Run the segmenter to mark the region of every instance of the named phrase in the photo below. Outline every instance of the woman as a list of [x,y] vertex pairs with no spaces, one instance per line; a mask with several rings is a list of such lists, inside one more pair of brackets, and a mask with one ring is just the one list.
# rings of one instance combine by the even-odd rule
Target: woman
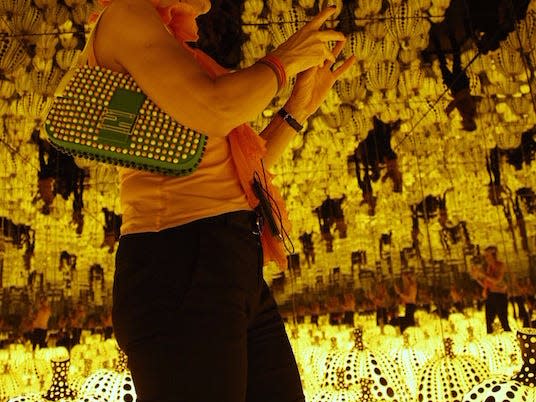
[[497,315],[504,331],[511,331],[508,321],[508,309],[507,286],[505,279],[506,267],[505,263],[498,259],[498,250],[496,246],[488,246],[484,251],[485,266],[482,268],[473,266],[471,270],[471,275],[483,288],[483,293],[486,299],[485,304],[485,313],[487,333],[489,334],[493,333],[493,323]]
[[[208,11],[211,5],[208,0],[114,0],[101,14],[96,26],[89,63],[131,74],[145,93],[166,112],[181,123],[208,135],[208,143],[201,165],[189,176],[177,178],[126,169],[120,170],[123,223],[116,260],[113,315],[114,331],[121,347],[127,354],[139,401],[235,402],[242,401],[304,401],[297,367],[276,305],[262,276],[263,258],[286,262],[283,246],[266,227],[262,232],[254,209],[259,201],[250,187],[256,174],[275,199],[275,194],[265,177],[264,170],[277,160],[302,123],[317,109],[338,77],[352,65],[352,57],[337,68],[332,67],[346,40],[342,34],[320,28],[336,9],[327,8],[264,59],[250,67],[229,74],[201,51],[191,49],[186,43],[197,40],[196,17]],[[259,137],[246,125],[265,109],[287,78],[298,76],[291,98]],[[337,42],[333,51],[328,49],[328,42]]]

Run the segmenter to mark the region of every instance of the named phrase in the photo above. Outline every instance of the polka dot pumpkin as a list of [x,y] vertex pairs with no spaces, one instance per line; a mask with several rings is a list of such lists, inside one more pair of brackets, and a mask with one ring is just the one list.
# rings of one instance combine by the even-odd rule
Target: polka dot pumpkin
[[338,370],[339,384],[335,386],[326,387],[320,390],[309,402],[374,402],[380,401],[378,399],[374,398],[372,389],[374,381],[367,378],[361,378],[359,381],[359,385],[342,385],[345,383],[344,378],[344,369]]
[[530,328],[523,328],[517,332],[517,337],[521,351],[522,359],[524,363],[520,371],[511,378],[529,387],[534,388],[536,387],[536,329]]
[[409,391],[406,389],[405,382],[400,376],[395,364],[383,353],[376,351],[373,352],[364,346],[362,338],[363,334],[361,329],[359,328],[354,331],[355,345],[349,352],[342,352],[330,361],[326,363],[326,370],[322,387],[337,386],[340,382],[338,371],[344,369],[344,380],[346,385],[354,387],[363,387],[362,378],[370,379],[371,383],[367,385],[373,398],[383,401],[396,402],[405,402],[409,397]]
[[428,360],[429,359],[427,355],[423,350],[413,346],[410,346],[409,341],[409,336],[406,329],[403,335],[404,345],[394,352],[394,361],[399,368],[405,380],[412,398],[414,398],[417,390],[418,375],[421,369]]
[[7,400],[10,396],[17,395],[22,387],[17,377],[9,373],[0,374],[0,401]]
[[344,369],[340,368],[337,371],[337,382],[326,387],[321,388],[311,399],[311,402],[353,402],[359,400],[360,394],[349,385],[345,381],[345,373]]
[[494,376],[494,377],[487,379],[474,387],[464,396],[463,402],[532,402],[536,400],[536,394],[531,389],[516,381],[512,380],[506,376]]
[[43,402],[43,399],[41,395],[37,393],[28,393],[26,394],[25,394],[8,399],[6,400],[9,402]]
[[453,341],[448,338],[445,341],[445,355],[431,360],[425,364],[420,374],[417,397],[417,402],[460,402],[465,394],[475,386],[485,379],[489,377],[489,371],[484,363],[469,355],[455,356],[452,350]]
[[53,401],[64,399],[71,399],[76,396],[76,392],[69,386],[68,375],[68,371],[70,362],[69,358],[62,358],[64,359],[52,360],[51,362],[53,374],[51,387],[42,395],[46,400]]
[[[501,371],[505,365],[509,356],[504,353],[501,353],[488,338],[476,338],[470,335],[468,341],[457,350],[460,355],[470,355],[485,363],[492,374],[503,374]],[[471,330],[467,332],[471,334]]]
[[490,378],[477,385],[465,395],[463,402],[532,402],[536,401],[536,382],[535,378],[536,370],[536,329],[524,328],[517,332],[517,338],[521,352],[522,358],[524,363],[520,371],[511,378],[504,376]]
[[95,372],[86,379],[80,390],[80,398],[87,398],[94,397],[103,402],[134,402],[136,399],[136,395],[132,379],[128,371],[120,372],[104,369]]

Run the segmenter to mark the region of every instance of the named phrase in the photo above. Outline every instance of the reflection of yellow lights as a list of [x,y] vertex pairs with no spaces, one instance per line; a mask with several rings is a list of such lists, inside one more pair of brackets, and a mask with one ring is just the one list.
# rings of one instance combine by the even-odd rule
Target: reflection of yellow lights
[[[349,275],[348,253],[357,244],[374,257],[377,253],[378,234],[392,230],[398,248],[410,245],[410,204],[419,202],[425,194],[441,194],[451,185],[456,190],[448,195],[449,215],[467,221],[473,242],[504,244],[512,270],[526,267],[525,254],[513,252],[506,221],[489,203],[484,187],[489,178],[485,168],[486,151],[496,145],[511,147],[519,144],[521,133],[536,123],[527,75],[519,63],[502,64],[492,55],[481,55],[468,67],[469,62],[476,53],[476,45],[463,51],[462,59],[471,80],[471,93],[479,97],[477,119],[478,130],[474,133],[462,132],[460,112],[444,113],[452,94],[443,85],[437,61],[425,66],[416,60],[417,50],[425,46],[429,28],[426,19],[407,20],[374,18],[376,22],[350,37],[342,54],[356,53],[359,62],[344,77],[344,83],[331,92],[318,117],[311,119],[308,134],[295,136],[281,162],[274,168],[281,183],[288,187],[287,197],[295,240],[303,231],[314,232],[318,263],[299,286],[311,285],[317,274],[327,276],[324,267],[340,266],[342,274]],[[4,79],[0,80],[0,113],[6,128],[2,139],[18,151],[0,145],[0,189],[4,202],[0,203],[0,215],[31,226],[37,233],[33,266],[43,270],[54,287],[63,287],[62,274],[57,270],[58,250],[79,251],[79,278],[87,278],[87,268],[97,261],[106,269],[106,286],[110,289],[115,257],[101,248],[103,219],[101,208],[120,211],[115,169],[102,165],[88,165],[89,177],[84,196],[85,229],[80,237],[75,236],[70,218],[72,200],[55,199],[52,216],[43,216],[39,211],[41,200],[35,201],[38,161],[36,147],[27,140],[35,125],[34,118],[44,98],[52,93],[53,85],[80,52],[79,39],[72,32],[75,26],[62,2],[48,1],[50,5],[43,21],[57,27],[57,35],[40,35],[35,38],[35,55],[27,55],[19,41],[9,41],[9,47],[3,62]],[[393,133],[392,144],[398,154],[404,182],[404,193],[394,195],[390,181],[373,183],[378,199],[377,215],[371,219],[359,205],[362,198],[354,176],[346,172],[345,160],[372,127],[372,116],[401,121],[400,131]],[[311,211],[321,203],[328,193],[332,196],[347,195],[344,211],[349,224],[347,240],[336,239],[335,253],[327,254],[319,237],[317,218]],[[325,372],[325,362],[333,351],[328,339],[336,337],[338,353],[348,352],[348,341],[341,331],[322,325],[317,345],[309,345],[312,337],[301,332],[297,341],[308,357],[302,365],[309,387],[319,386],[316,374]],[[273,24],[261,19],[262,1],[246,2],[248,43],[243,48],[243,65],[251,65],[274,44]],[[71,370],[75,378],[83,378],[99,367],[113,367],[113,349],[99,349],[100,339],[72,351]],[[9,363],[18,367],[17,381],[24,392],[34,391],[40,382],[35,370],[48,370],[48,366],[40,364],[41,358],[33,360],[28,351],[12,350]],[[26,287],[27,272],[22,261],[23,250],[7,243],[4,247],[4,286]],[[394,355],[401,347],[401,340],[392,327],[382,336],[373,326],[366,329],[365,334],[376,334],[367,344],[372,348],[387,349]],[[513,169],[503,163],[501,179],[513,190],[523,186],[536,188],[534,169],[512,173]],[[394,8],[407,3],[441,20],[450,0],[396,1],[389,2]],[[358,1],[355,9],[356,23],[365,27],[369,17],[378,17],[384,2],[380,0]],[[439,240],[437,222],[431,221],[430,248],[438,259],[464,257],[461,247],[445,251]],[[534,14],[531,10],[519,33],[525,46],[534,47],[533,32]],[[422,347],[413,342],[413,353],[424,353],[427,358],[442,346],[432,338]],[[282,94],[263,113],[258,123],[264,127],[288,94]],[[281,13],[288,11],[289,4],[315,3],[306,0],[297,2],[271,1]],[[525,216],[530,237],[536,226],[534,214]],[[431,324],[428,333],[436,333],[441,329]],[[280,37],[294,29],[290,24]],[[395,53],[399,45],[407,50]],[[395,273],[400,267],[393,259]],[[465,340],[454,339],[458,346]],[[14,5],[31,3],[14,1]],[[428,246],[421,235],[422,246]],[[80,280],[79,287],[88,286]]]
[[[369,377],[358,371],[366,368],[368,355],[380,356],[387,353],[391,365],[399,375],[402,388],[397,388],[397,393],[392,399],[384,396],[379,400],[391,401],[396,397],[400,402],[413,401],[422,381],[430,382],[421,377],[422,369],[427,366],[429,375],[438,376],[436,383],[430,379],[431,384],[436,384],[440,387],[447,375],[455,376],[449,381],[456,387],[448,390],[450,396],[453,390],[461,398],[460,392],[468,392],[472,385],[476,384],[476,377],[469,380],[464,370],[470,367],[480,374],[479,381],[484,381],[490,374],[503,374],[512,375],[517,367],[498,362],[520,361],[520,352],[514,341],[514,335],[507,333],[485,336],[484,316],[482,312],[468,310],[465,316],[461,314],[452,314],[450,320],[441,322],[434,316],[422,311],[417,312],[419,327],[409,328],[404,332],[404,337],[391,331],[381,334],[373,321],[359,316],[358,320],[364,328],[363,337],[365,345],[351,340],[352,330],[341,327],[334,327],[321,323],[318,327],[307,323],[289,328],[293,335],[291,339],[301,373],[307,400],[338,401],[351,393],[360,395],[363,391],[353,379],[361,377],[369,378],[374,382],[374,373]],[[444,344],[439,337],[428,335],[441,333],[452,338],[456,352],[446,357]],[[350,368],[346,382],[341,387],[339,371],[343,367]],[[482,341],[480,349],[474,345],[478,340]],[[466,358],[464,350],[473,355]],[[438,397],[434,402],[442,400],[449,401]],[[440,392],[438,388],[429,392]],[[379,356],[375,359],[380,364]]]
[[[416,317],[420,326],[407,328],[403,337],[393,326],[386,326],[382,333],[371,316],[356,316],[357,323],[364,328],[362,332],[346,327],[329,325],[327,316],[320,316],[318,326],[307,321],[303,324],[287,326],[287,330],[295,354],[307,400],[318,401],[369,400],[363,399],[370,390],[377,401],[390,401],[409,402],[414,400],[414,394],[423,380],[421,371],[425,366],[429,368],[427,372],[437,376],[439,387],[447,375],[464,377],[451,379],[453,383],[463,382],[466,377],[461,367],[485,366],[492,374],[505,374],[510,376],[520,368],[521,354],[514,333],[502,333],[486,336],[484,313],[469,308],[465,314],[452,314],[448,321],[439,321],[436,316],[418,310]],[[71,365],[88,364],[83,360],[92,359],[90,372],[82,374],[83,368],[73,370],[69,372],[69,386],[78,392],[80,398],[123,397],[128,390],[122,388],[124,384],[132,384],[114,340],[103,341],[99,336],[86,336],[84,343],[71,351]],[[22,394],[41,393],[47,390],[49,382],[43,380],[50,370],[50,365],[44,358],[65,358],[67,351],[62,348],[44,348],[35,353],[20,346],[12,345],[1,356],[9,356],[7,373],[0,374],[0,397],[10,391],[9,397]],[[453,339],[455,350],[453,354],[445,357],[445,347],[440,337],[428,335],[440,333]],[[97,383],[107,384],[104,390],[95,388]],[[393,396],[387,395],[389,385],[393,390]],[[482,373],[479,381],[484,381],[488,375]],[[474,358],[464,358],[464,353],[470,353]]]

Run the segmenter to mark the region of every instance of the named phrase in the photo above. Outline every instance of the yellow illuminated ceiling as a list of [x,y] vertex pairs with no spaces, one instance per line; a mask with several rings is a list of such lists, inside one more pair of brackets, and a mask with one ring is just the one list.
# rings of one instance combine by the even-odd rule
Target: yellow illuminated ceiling
[[[421,52],[429,46],[429,31],[433,23],[441,23],[450,4],[448,0],[372,0],[356,2],[353,17],[357,31],[350,35],[344,54],[356,54],[357,62],[331,93],[317,115],[310,119],[305,134],[296,136],[274,172],[286,199],[293,227],[292,236],[297,252],[301,252],[300,234],[312,231],[317,255],[316,265],[299,281],[298,286],[304,286],[337,267],[349,273],[351,251],[366,249],[370,268],[379,260],[379,241],[381,234],[392,232],[392,253],[395,273],[400,269],[399,250],[411,245],[411,205],[420,202],[427,194],[439,195],[452,188],[446,195],[449,218],[453,223],[465,220],[473,243],[484,245],[495,243],[512,268],[527,272],[527,251],[523,250],[515,218],[513,222],[517,252],[502,208],[491,206],[487,191],[486,154],[496,145],[504,149],[520,146],[521,134],[536,125],[536,116],[533,102],[535,53],[536,10],[532,1],[525,18],[498,48],[483,56],[472,41],[465,42],[461,58],[471,82],[471,94],[482,98],[477,106],[476,131],[469,132],[461,130],[461,117],[456,109],[448,116],[445,109],[453,97],[442,82],[438,59],[423,60]],[[72,201],[56,196],[50,216],[41,213],[42,202],[37,196],[38,152],[30,138],[50,103],[54,88],[79,51],[80,39],[74,32],[86,23],[93,6],[82,0],[59,2],[52,0],[0,0],[0,113],[2,120],[0,152],[0,214],[16,223],[29,225],[35,230],[36,238],[32,269],[44,273],[46,280],[61,286],[65,274],[58,269],[60,252],[64,250],[76,255],[80,287],[88,287],[88,268],[96,262],[104,267],[107,282],[112,280],[114,255],[103,246],[104,208],[120,213],[117,176],[113,167],[87,163],[89,173],[84,192],[84,231],[78,236],[71,220]],[[403,177],[403,193],[394,193],[390,180],[372,183],[378,199],[375,216],[369,216],[355,177],[348,168],[347,159],[371,128],[374,115],[387,123],[401,119],[400,129],[394,132],[391,145],[397,154]],[[242,16],[243,30],[250,38],[244,45],[242,66],[250,65],[272,46],[279,44],[308,18],[306,10],[316,5],[314,0],[268,1],[264,10],[262,0],[246,1]],[[328,254],[319,234],[318,219],[313,212],[328,195],[332,198],[347,196],[342,206],[348,227],[348,237],[340,240],[335,232],[334,251]],[[440,243],[438,218],[432,218],[427,226],[421,221],[419,236],[424,259],[459,260],[463,258],[461,247],[455,246],[447,253]],[[23,264],[23,249],[15,248],[7,239],[3,242],[4,256],[3,287],[26,285],[28,273]],[[518,170],[503,161],[501,165],[502,181],[513,191],[523,187],[536,188],[535,164]],[[536,248],[534,215],[524,213],[531,252]],[[290,85],[274,102],[264,116],[268,115],[282,105],[290,92]],[[262,116],[252,125],[261,130],[268,118]]]

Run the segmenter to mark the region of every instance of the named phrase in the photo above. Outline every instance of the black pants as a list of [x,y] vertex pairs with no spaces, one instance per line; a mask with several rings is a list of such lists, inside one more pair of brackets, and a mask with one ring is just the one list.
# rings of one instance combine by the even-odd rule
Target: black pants
[[525,304],[525,297],[523,296],[516,296],[511,299],[517,304],[518,312],[518,318],[520,318],[523,322],[523,327],[529,327],[530,325],[530,319]]
[[103,333],[104,339],[108,339],[112,338],[113,334],[113,327],[109,326],[105,327],[104,326]]
[[377,307],[376,312],[376,324],[379,326],[383,325],[387,325],[389,323],[388,314],[387,308],[383,307]]
[[493,323],[497,315],[504,331],[510,331],[508,320],[508,301],[506,293],[501,293],[489,292],[487,296],[485,307],[485,312],[487,332],[490,335],[493,331]]
[[155,233],[134,234],[121,237],[116,257],[113,315],[114,331],[120,346],[127,354],[139,402],[244,402],[285,402],[304,401],[298,369],[276,304],[262,275],[263,256],[254,216],[251,212],[238,212],[200,220],[189,224]]
[[79,344],[80,342],[82,332],[82,328],[80,327],[73,327],[71,331],[71,337],[72,347],[73,347]]
[[403,318],[401,319],[400,324],[400,328],[401,332],[404,332],[406,328],[410,327],[411,326],[415,326],[415,320],[414,316],[416,309],[416,305],[411,303],[409,303],[405,305],[405,314]]
[[355,325],[354,318],[354,314],[356,314],[352,311],[346,311],[343,316],[343,324],[353,327]]
[[30,340],[34,349],[38,346],[41,348],[46,348],[47,346],[46,338],[47,336],[47,330],[42,328],[34,328],[32,332],[30,334]]

